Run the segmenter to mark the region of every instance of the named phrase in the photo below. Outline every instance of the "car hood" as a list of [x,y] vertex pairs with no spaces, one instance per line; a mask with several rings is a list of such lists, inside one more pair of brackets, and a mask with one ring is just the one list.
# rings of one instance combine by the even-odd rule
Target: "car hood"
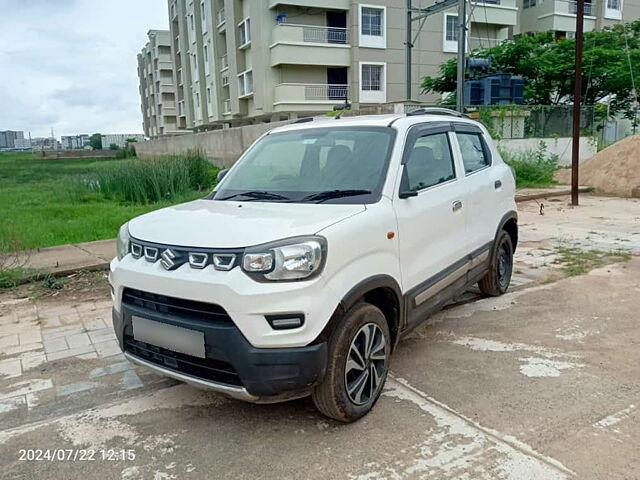
[[135,218],[129,222],[129,230],[132,237],[140,240],[168,245],[216,248],[230,248],[251,246],[293,236],[314,234],[330,225],[366,210],[364,205],[350,204],[341,205],[333,204],[295,204],[268,202],[246,202],[203,200],[195,201],[161,209]]

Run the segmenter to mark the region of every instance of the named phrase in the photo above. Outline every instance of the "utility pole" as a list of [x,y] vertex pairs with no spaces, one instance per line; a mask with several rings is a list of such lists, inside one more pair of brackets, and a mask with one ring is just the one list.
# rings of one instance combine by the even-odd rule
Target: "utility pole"
[[579,148],[581,109],[582,69],[583,34],[584,16],[584,0],[577,0],[576,29],[576,35],[575,68],[573,118],[572,145],[572,161],[571,184],[571,197],[573,206],[578,206],[579,202],[578,190],[579,184]]
[[466,53],[466,6],[467,0],[458,0],[458,47],[457,70],[456,108],[459,112],[464,113],[464,91],[465,73],[466,61],[465,57]]
[[412,50],[413,46],[412,37],[412,0],[407,0],[407,13],[406,36],[406,99],[407,101],[411,100],[412,92]]
[[[466,3],[466,0],[441,0],[426,8],[412,8],[412,0],[407,0],[406,7],[407,22],[406,27],[406,40],[405,44],[406,50],[406,94],[407,100],[411,100],[412,70],[412,49],[423,27],[427,17],[446,10],[454,6]],[[462,17],[462,38],[464,39],[466,35],[466,14]],[[466,53],[464,46],[458,50],[458,56],[462,55],[462,60],[458,59],[458,64],[465,62],[464,57]],[[412,24],[417,21],[421,21],[416,33],[413,37]],[[462,96],[461,84],[458,84],[458,97]],[[464,45],[466,41],[458,39]],[[466,11],[466,5],[462,8]]]

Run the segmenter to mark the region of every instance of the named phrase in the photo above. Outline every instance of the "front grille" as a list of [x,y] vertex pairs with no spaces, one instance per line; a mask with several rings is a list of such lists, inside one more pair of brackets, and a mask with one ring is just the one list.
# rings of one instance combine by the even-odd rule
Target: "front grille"
[[239,376],[230,363],[212,359],[203,359],[168,350],[164,348],[138,341],[129,335],[125,335],[124,340],[124,347],[125,351],[137,357],[164,368],[195,377],[229,385],[242,386]]
[[226,311],[219,305],[165,296],[127,288],[123,293],[123,304],[145,310],[151,313],[158,313],[169,314],[183,318],[188,319],[206,320],[210,322],[221,324],[229,324],[233,323]]

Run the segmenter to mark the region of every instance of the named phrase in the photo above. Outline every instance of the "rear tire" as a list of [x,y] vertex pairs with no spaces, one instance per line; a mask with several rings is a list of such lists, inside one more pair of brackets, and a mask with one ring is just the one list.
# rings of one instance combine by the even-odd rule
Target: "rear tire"
[[380,395],[388,373],[391,343],[388,325],[384,314],[375,306],[363,302],[357,304],[346,313],[343,320],[333,333],[329,342],[328,363],[324,381],[313,389],[312,398],[318,410],[326,416],[345,423],[352,422],[367,414],[376,403]]
[[507,232],[503,230],[498,237],[491,261],[489,271],[478,283],[479,288],[484,295],[493,296],[498,296],[504,294],[507,290],[510,283],[513,269],[513,248],[510,236]]

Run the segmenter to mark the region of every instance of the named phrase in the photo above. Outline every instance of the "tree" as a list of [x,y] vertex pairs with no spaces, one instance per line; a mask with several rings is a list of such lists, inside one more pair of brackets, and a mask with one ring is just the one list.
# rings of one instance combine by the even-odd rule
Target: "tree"
[[119,150],[120,148],[117,144],[113,143],[112,142],[109,146],[109,150],[116,151],[114,150]]
[[89,138],[89,142],[91,147],[96,150],[100,150],[103,148],[102,145],[102,135],[99,133],[93,133]]
[[[470,57],[492,57],[492,70],[497,73],[507,73],[521,76],[525,81],[524,97],[525,103],[535,105],[554,105],[572,102],[574,85],[575,57],[575,39],[555,38],[553,31],[530,36],[522,35],[493,47],[471,52]],[[584,104],[595,104],[606,99],[611,101],[611,113],[624,112],[631,116],[635,99],[631,70],[636,81],[640,78],[640,19],[626,25],[617,24],[599,31],[586,32],[584,38],[582,96]],[[420,87],[427,93],[443,93],[456,91],[456,59],[452,58],[440,66],[438,76],[424,78]]]

